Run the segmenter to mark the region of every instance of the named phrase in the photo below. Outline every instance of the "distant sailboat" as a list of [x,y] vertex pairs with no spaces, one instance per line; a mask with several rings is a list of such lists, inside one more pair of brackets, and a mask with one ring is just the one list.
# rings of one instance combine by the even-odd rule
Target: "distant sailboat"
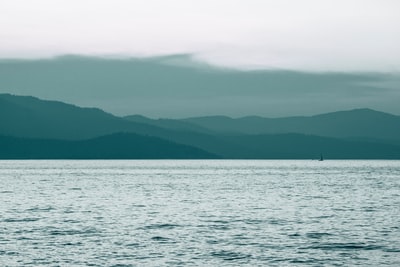
[[320,155],[319,161],[324,161],[324,159],[322,153]]

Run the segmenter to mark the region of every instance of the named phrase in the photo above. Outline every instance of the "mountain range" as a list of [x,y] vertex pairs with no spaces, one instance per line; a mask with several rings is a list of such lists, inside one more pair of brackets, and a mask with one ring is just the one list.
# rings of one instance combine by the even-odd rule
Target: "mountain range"
[[218,158],[241,159],[316,159],[322,153],[325,158],[338,159],[400,159],[400,116],[367,109],[350,110],[305,117],[267,118],[255,116],[236,118],[221,116],[198,117],[181,119],[153,119],[138,115],[119,117],[95,108],[84,108],[60,102],[43,100],[30,96],[19,96],[0,93],[0,159],[28,158],[112,159],[153,159],[162,158],[181,159]]

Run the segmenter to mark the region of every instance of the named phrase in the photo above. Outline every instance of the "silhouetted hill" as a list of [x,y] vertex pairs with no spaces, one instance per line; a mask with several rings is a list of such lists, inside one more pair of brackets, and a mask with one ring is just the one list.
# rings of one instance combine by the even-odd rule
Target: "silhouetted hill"
[[400,159],[400,146],[368,142],[349,141],[340,139],[299,134],[278,134],[274,135],[255,135],[233,136],[228,136],[227,139],[233,143],[237,143],[245,146],[247,150],[243,153],[242,158],[248,158],[271,159],[317,159],[321,153],[328,159]]
[[[125,140],[125,135],[110,135],[119,132],[135,133],[139,136],[145,135],[157,144],[159,139],[163,142],[186,146],[226,158],[316,158],[321,152],[329,158],[398,158],[398,146],[380,143],[380,138],[371,137],[367,134],[378,135],[384,129],[393,131],[385,136],[394,137],[398,116],[367,110],[342,112],[309,117],[303,117],[280,119],[267,119],[259,117],[250,117],[235,119],[221,116],[190,119],[186,120],[153,120],[140,116],[121,118],[112,115],[98,109],[83,108],[54,101],[45,101],[32,97],[25,97],[2,94],[0,98],[0,135],[39,139],[26,141],[26,147],[34,147],[26,152],[41,148],[36,142],[45,142],[43,149],[55,157],[66,157],[70,154],[57,154],[57,150],[68,152],[68,146],[75,147],[79,139],[79,148],[74,148],[75,154],[77,150],[87,157],[98,158],[97,153],[106,157],[145,157],[147,150],[155,152],[163,150],[165,143],[158,146],[152,146],[144,139]],[[279,132],[316,132],[320,134],[345,136],[346,140],[331,138],[324,138],[313,135],[264,134],[263,131]],[[140,148],[140,141],[147,146],[138,154],[124,153],[131,143]],[[360,120],[362,116],[371,118],[371,123],[376,123],[381,129],[371,129],[376,125],[369,125],[368,119]],[[378,125],[382,122],[396,124],[391,126]],[[187,154],[187,158],[196,158],[195,154]],[[25,146],[15,146],[16,152]],[[160,154],[160,158],[175,154],[165,154]],[[111,142],[104,136],[112,136]],[[2,150],[7,147],[4,140]],[[348,119],[347,113],[354,114]],[[26,139],[17,139],[21,142]],[[123,153],[115,155],[111,153]]]
[[0,136],[0,159],[211,159],[219,157],[200,149],[163,140],[158,138],[125,133],[118,133],[92,139],[76,141],[69,141],[45,139],[34,139]]
[[[75,140],[87,139],[120,132],[128,132],[157,137],[177,143],[195,147],[220,155],[229,153],[240,156],[241,146],[229,143],[222,137],[185,130],[176,129],[174,130],[168,129],[173,127],[163,128],[148,124],[136,122],[114,116],[98,109],[90,108],[83,108],[55,101],[45,101],[34,97],[26,96],[15,96],[7,94],[0,94],[0,134],[10,136],[30,138],[52,139]],[[173,124],[187,125],[187,123],[177,121]],[[197,125],[193,127],[199,129]]]
[[125,116],[124,119],[135,122],[139,123],[143,123],[163,128],[168,129],[180,131],[186,131],[202,133],[209,134],[214,134],[215,132],[197,125],[186,122],[180,120],[168,119],[151,119],[141,115],[133,115],[129,116]]
[[209,129],[213,131],[225,134],[267,134],[290,133],[298,133],[322,136],[342,138],[360,138],[365,140],[367,138],[378,141],[379,139],[393,141],[400,140],[400,116],[398,116],[369,109],[355,109],[357,110],[343,111],[307,117],[269,118],[265,118],[254,116],[235,119],[221,116],[204,117],[184,119],[183,121]]
[[141,134],[151,134],[155,132],[164,132],[164,130],[150,125],[140,123],[130,122],[121,118],[114,116],[99,109],[93,108],[83,108],[61,102],[41,100],[37,98],[28,96],[15,96],[7,94],[0,94],[0,134],[21,137],[63,139],[73,140],[90,138],[120,132],[133,132]]

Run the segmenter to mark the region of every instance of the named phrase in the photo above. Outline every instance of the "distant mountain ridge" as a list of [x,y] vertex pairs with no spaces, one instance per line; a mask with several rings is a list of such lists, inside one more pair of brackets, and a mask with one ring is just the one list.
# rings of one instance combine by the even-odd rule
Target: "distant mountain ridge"
[[163,140],[159,138],[138,135],[130,133],[119,133],[86,140],[71,141],[67,140],[41,139],[17,138],[14,137],[0,136],[0,159],[185,159],[189,158],[194,159],[214,159],[219,157],[213,154],[200,149]]
[[378,139],[396,140],[400,140],[400,116],[390,114],[369,109],[354,109],[356,110],[342,111],[306,117],[265,118],[254,116],[245,117],[236,119],[222,116],[201,117],[184,119],[182,121],[197,125],[216,132],[227,134],[267,134],[290,133],[298,133],[322,136],[342,138],[363,137]]
[[[223,116],[204,117],[175,120],[171,119],[160,119],[156,120],[137,115],[120,118],[96,108],[84,108],[55,101],[46,101],[31,97],[0,94],[0,134],[3,140],[0,146],[4,153],[2,157],[6,158],[19,149],[23,152],[23,146],[9,147],[7,143],[23,142],[30,150],[41,149],[39,143],[46,147],[47,155],[35,153],[41,157],[56,158],[63,154],[49,148],[51,144],[65,152],[64,145],[69,144],[73,147],[79,143],[83,147],[87,147],[87,151],[76,149],[73,158],[158,158],[197,158],[202,157],[206,158],[267,159],[279,158],[286,159],[306,159],[317,158],[321,152],[326,158],[393,159],[400,159],[400,117],[385,113],[367,109],[337,112],[307,117],[296,117],[272,119],[253,116],[236,119]],[[184,146],[190,151],[186,154],[179,152]],[[19,157],[26,156],[30,153],[26,149]],[[160,144],[158,150],[153,144]],[[134,134],[128,138],[125,134]],[[145,153],[153,151],[151,155]]]
[[17,96],[6,94],[0,94],[0,134],[19,137],[41,138],[62,139],[73,140],[86,139],[118,132],[132,132],[146,134],[159,129],[147,124],[130,122],[96,108],[84,108],[56,101],[47,101],[29,96]]
[[128,116],[122,117],[125,119],[134,122],[147,124],[163,128],[175,130],[186,131],[196,132],[210,134],[215,134],[215,132],[211,130],[195,124],[181,120],[171,119],[151,119],[141,115],[130,115],[132,116]]

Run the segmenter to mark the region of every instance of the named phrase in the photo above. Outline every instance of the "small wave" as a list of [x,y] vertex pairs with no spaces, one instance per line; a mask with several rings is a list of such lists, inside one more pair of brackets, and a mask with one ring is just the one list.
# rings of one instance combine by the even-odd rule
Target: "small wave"
[[251,238],[244,234],[236,234],[232,235],[233,240],[234,239],[241,240],[250,240]]
[[311,259],[292,259],[288,260],[289,263],[298,264],[311,264],[315,266],[319,266],[319,264],[324,263],[326,264],[326,260],[317,259],[313,258],[309,258]]
[[70,209],[66,209],[68,210],[64,210],[63,213],[65,214],[69,214],[74,213],[74,211]]
[[216,244],[220,243],[220,241],[212,239],[213,240],[206,240],[206,243],[211,244]]
[[228,251],[223,250],[219,251],[213,252],[212,251],[211,256],[220,258],[227,261],[231,261],[236,260],[249,258],[253,257],[249,254],[245,254],[238,252]]
[[230,226],[231,221],[221,220],[203,220],[208,224],[203,224],[196,226],[199,227],[204,227],[208,229],[221,230],[227,230],[231,229]]
[[331,250],[377,250],[385,248],[383,246],[367,244],[363,243],[328,243],[326,244],[322,244],[313,246],[305,247],[305,249],[312,249]]
[[292,234],[288,234],[289,237],[299,237],[302,235],[298,233],[294,233]]
[[271,219],[267,221],[269,222],[267,223],[274,225],[283,225],[288,224],[288,221],[287,221],[283,219]]
[[63,222],[66,223],[80,223],[81,221],[70,219],[64,219]]
[[93,234],[99,232],[94,228],[86,228],[88,229],[78,230],[53,230],[49,231],[49,234],[52,235],[82,235]]
[[400,248],[387,248],[383,249],[384,252],[388,252],[399,253],[400,252]]
[[67,242],[62,244],[64,246],[80,246],[83,244],[80,242],[73,242],[75,243],[71,242]]
[[146,206],[147,205],[138,204],[134,204],[136,205],[132,205],[132,207],[145,208]]
[[151,240],[156,241],[162,243],[166,243],[173,242],[172,239],[165,237],[159,236],[155,236],[151,238]]
[[9,219],[4,219],[3,222],[32,222],[40,220],[40,218],[7,218]]
[[223,220],[204,220],[204,222],[212,223],[223,224],[229,224],[230,222],[231,221]]
[[128,243],[130,244],[126,244],[126,247],[140,247],[140,243]]
[[207,227],[210,229],[217,230],[221,230],[225,231],[226,230],[230,230],[231,228],[225,225],[211,225]]
[[306,236],[308,238],[318,239],[321,238],[325,236],[330,236],[333,234],[322,232],[309,232],[311,233],[307,233]]
[[80,191],[83,189],[76,187],[71,187],[73,188],[69,188],[69,190],[76,191]]
[[16,251],[0,251],[0,255],[13,256],[20,255],[18,254],[21,254]]
[[247,219],[242,221],[245,223],[251,225],[261,224],[265,222],[264,220],[254,219]]
[[42,207],[44,208],[36,207],[27,209],[26,211],[31,212],[36,212],[49,211],[54,210],[54,208],[50,206],[48,207]]
[[323,219],[335,217],[332,215],[322,215],[320,216],[310,216],[311,219]]
[[110,266],[111,267],[131,267],[135,265],[130,264],[115,264]]
[[19,237],[15,239],[18,240],[22,240],[20,241],[25,240],[32,240],[34,239],[30,238],[22,236],[23,237]]
[[141,229],[148,230],[159,229],[173,229],[181,226],[177,224],[151,224],[153,225],[149,225],[142,227],[138,228]]
[[323,196],[317,195],[319,196],[313,196],[310,198],[315,199],[329,199],[329,197],[327,196]]

